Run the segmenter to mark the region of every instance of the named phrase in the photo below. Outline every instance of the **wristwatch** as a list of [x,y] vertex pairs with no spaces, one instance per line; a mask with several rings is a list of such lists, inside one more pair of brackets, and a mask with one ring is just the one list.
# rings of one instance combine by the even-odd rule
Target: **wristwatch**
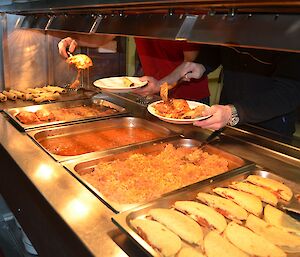
[[231,126],[233,126],[237,125],[240,119],[239,118],[237,110],[234,105],[229,105],[231,109],[231,117],[227,124]]

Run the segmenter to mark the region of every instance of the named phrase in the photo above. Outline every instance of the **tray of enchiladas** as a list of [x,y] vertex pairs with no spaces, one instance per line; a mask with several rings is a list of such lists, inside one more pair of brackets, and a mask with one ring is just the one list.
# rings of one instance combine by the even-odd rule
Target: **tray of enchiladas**
[[252,165],[253,163],[231,154],[212,146],[208,146],[202,149],[199,148],[201,142],[196,140],[178,137],[174,138],[165,139],[160,142],[152,142],[115,152],[89,158],[82,158],[64,162],[63,165],[79,180],[101,200],[115,212],[121,212],[158,198],[168,193],[209,178],[238,169],[242,169]]
[[300,255],[300,222],[281,209],[292,201],[298,201],[297,197],[300,192],[300,186],[275,174],[271,171],[252,166],[245,170],[239,170],[218,176],[193,185],[146,204],[113,216],[112,221],[128,236],[150,256],[190,256],[227,257],[266,256],[270,257],[283,256],[295,257]]
[[28,135],[42,148],[57,161],[64,161],[82,156],[109,151],[113,151],[148,142],[155,142],[163,138],[173,137],[177,135],[176,133],[162,126],[144,119],[133,117],[116,117],[108,119],[92,121],[84,123],[72,124],[59,127],[44,128],[36,130],[28,131]]
[[127,112],[125,108],[114,103],[107,97],[105,95],[95,98],[91,98],[80,100],[75,100],[60,102],[36,105],[17,108],[5,109],[4,111],[18,128],[25,130],[34,129],[46,126],[51,126],[60,125],[66,123],[97,119],[101,119],[109,117],[118,116],[126,114]]

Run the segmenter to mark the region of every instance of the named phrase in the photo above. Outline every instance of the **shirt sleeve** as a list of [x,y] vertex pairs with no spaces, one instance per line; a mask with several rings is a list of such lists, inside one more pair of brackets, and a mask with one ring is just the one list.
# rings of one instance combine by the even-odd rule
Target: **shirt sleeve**
[[277,63],[271,78],[272,88],[259,92],[255,92],[255,98],[253,94],[239,100],[234,103],[239,114],[240,119],[240,123],[244,123],[249,122],[256,123],[268,120],[279,116],[284,115],[296,110],[297,107],[300,106],[300,55],[293,53],[283,53],[276,59]]
[[199,50],[199,54],[195,61],[196,62],[201,64],[205,67],[206,71],[204,75],[208,75],[208,74],[216,69],[220,66],[221,62],[220,48],[218,46],[202,45],[201,46]]

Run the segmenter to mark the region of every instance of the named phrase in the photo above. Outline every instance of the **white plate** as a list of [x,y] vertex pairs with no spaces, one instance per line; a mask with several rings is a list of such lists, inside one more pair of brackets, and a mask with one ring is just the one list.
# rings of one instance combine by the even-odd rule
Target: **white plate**
[[[169,118],[159,115],[156,111],[154,107],[156,104],[162,102],[162,100],[160,101],[154,102],[149,105],[148,106],[148,111],[153,115],[166,122],[177,124],[192,124],[193,122],[206,119],[212,116],[212,115],[205,116],[199,117],[192,119],[183,119]],[[204,108],[210,108],[209,106],[202,103],[197,102],[193,101],[188,101],[187,99],[187,102],[190,108],[192,109],[198,106],[203,105],[206,107]]]
[[[140,81],[139,77],[129,77],[123,76],[121,77],[114,77],[104,78],[94,81],[94,85],[104,90],[116,93],[124,93],[132,91],[134,89],[136,89],[144,86],[149,82],[145,81],[144,82]],[[124,78],[126,78],[133,82],[135,84],[134,85],[130,87],[126,86],[124,82]]]

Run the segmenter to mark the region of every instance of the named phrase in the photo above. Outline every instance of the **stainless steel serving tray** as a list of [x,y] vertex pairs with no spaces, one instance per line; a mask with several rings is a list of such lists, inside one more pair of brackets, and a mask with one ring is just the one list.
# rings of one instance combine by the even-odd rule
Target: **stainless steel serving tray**
[[[121,149],[117,152],[111,153],[104,153],[100,156],[95,155],[88,158],[85,157],[62,163],[73,175],[91,191],[102,201],[115,212],[122,212],[133,208],[144,203],[127,204],[123,204],[112,201],[108,199],[98,190],[89,183],[82,178],[81,175],[93,171],[96,165],[100,162],[110,162],[117,159],[121,160],[127,158],[131,155],[137,153],[146,155],[158,153],[162,151],[166,144],[173,144],[176,148],[181,147],[199,147],[201,144],[201,142],[197,140],[177,137],[179,138],[171,138],[165,139],[155,143],[151,142],[141,145],[125,149]],[[226,174],[236,170],[240,171],[246,169],[250,166],[254,166],[254,163],[231,154],[222,150],[209,145],[207,145],[203,150],[209,153],[213,153],[223,157],[229,162],[229,171],[225,172]],[[210,178],[213,179],[224,175],[222,174]],[[166,195],[170,193],[164,194]]]
[[[112,217],[112,221],[128,236],[144,250],[149,256],[160,257],[161,255],[159,254],[137,234],[134,228],[130,224],[130,220],[137,218],[144,218],[149,211],[154,208],[171,208],[176,201],[189,200],[196,201],[196,197],[199,192],[210,192],[211,194],[213,188],[221,186],[227,186],[234,181],[241,181],[250,175],[260,175],[260,176],[278,180],[284,183],[291,188],[294,194],[293,199],[300,191],[300,185],[296,184],[293,182],[285,179],[269,171],[252,166],[247,169],[239,170],[233,172],[225,173],[213,178],[192,185],[181,190],[168,195],[162,198],[140,206],[122,213],[117,214]],[[299,256],[299,253],[290,253],[286,256],[295,257]],[[195,247],[184,242],[182,243],[187,246]],[[287,204],[283,200],[280,204]],[[207,231],[203,230],[206,234]]]
[[[81,156],[92,156],[96,152],[104,154],[107,152],[113,152],[120,149],[125,149],[133,145],[138,145],[143,144],[147,142],[156,142],[164,138],[172,137],[177,136],[177,134],[166,128],[144,119],[133,117],[115,117],[109,119],[76,124],[65,125],[67,126],[46,128],[32,131],[28,131],[28,135],[42,148],[57,161],[64,161],[80,157]],[[70,136],[86,132],[101,131],[109,130],[116,128],[142,128],[154,133],[158,136],[154,139],[137,143],[111,148],[106,149],[77,155],[73,155],[69,156],[59,155],[52,153],[44,147],[42,146],[41,141],[46,139],[57,138],[66,136]]]
[[[73,100],[69,101],[59,102],[44,104],[29,106],[17,108],[5,109],[4,112],[9,116],[12,121],[17,127],[18,129],[25,130],[35,129],[47,126],[53,126],[70,123],[74,123],[82,121],[105,119],[111,117],[125,115],[127,112],[125,108],[121,106],[114,104],[107,96],[103,95],[101,97],[84,99],[82,100]],[[78,107],[80,106],[92,106],[99,107],[103,106],[111,108],[116,110],[116,113],[112,114],[104,114],[100,116],[92,116],[69,120],[65,120],[48,122],[44,122],[33,124],[24,124],[19,121],[15,116],[22,111],[35,112],[39,110],[47,110],[49,111],[64,108]]]

